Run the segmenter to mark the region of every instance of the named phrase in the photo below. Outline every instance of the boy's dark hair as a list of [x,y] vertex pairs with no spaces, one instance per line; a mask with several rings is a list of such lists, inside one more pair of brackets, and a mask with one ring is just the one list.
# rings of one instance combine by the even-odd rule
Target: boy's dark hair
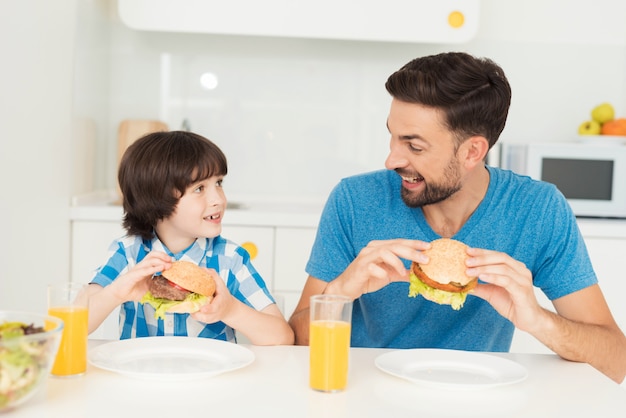
[[465,53],[451,52],[417,58],[411,61],[390,76],[385,85],[388,92],[395,98],[404,102],[419,104],[440,109],[444,112],[446,125],[455,135],[459,143],[472,136],[483,136],[488,140],[490,149],[496,142],[505,125],[511,100],[511,88],[502,68],[488,58],[477,58]]
[[129,235],[138,235],[146,239],[153,238],[153,229],[157,222],[172,215],[179,200],[191,184],[215,176],[227,175],[227,160],[220,148],[209,140],[197,134],[184,131],[150,133],[137,140],[126,150],[120,163],[118,179],[123,198],[124,219],[123,224]]

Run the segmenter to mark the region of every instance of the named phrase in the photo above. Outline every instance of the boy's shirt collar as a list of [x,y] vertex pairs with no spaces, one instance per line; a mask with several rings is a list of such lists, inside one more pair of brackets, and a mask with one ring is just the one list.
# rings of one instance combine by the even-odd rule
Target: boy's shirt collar
[[198,265],[203,265],[206,261],[206,255],[209,249],[212,239],[202,237],[197,239],[187,248],[176,254],[172,253],[159,239],[156,235],[149,244],[149,251],[160,251],[169,255],[178,261],[187,261],[192,262]]

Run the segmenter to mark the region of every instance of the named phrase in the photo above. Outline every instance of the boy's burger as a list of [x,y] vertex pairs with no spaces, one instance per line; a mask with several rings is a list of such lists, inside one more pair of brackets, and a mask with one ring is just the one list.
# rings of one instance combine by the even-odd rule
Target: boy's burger
[[468,292],[476,286],[478,278],[465,275],[466,266],[465,261],[468,257],[465,244],[456,240],[443,238],[431,241],[431,248],[422,252],[430,258],[428,264],[421,264],[414,262],[411,267],[410,277],[409,296],[414,297],[420,294],[428,300],[441,304],[451,305],[454,310],[458,310],[463,306]]
[[150,281],[148,291],[142,298],[141,303],[147,303],[155,308],[155,318],[165,319],[165,312],[178,313],[192,313],[197,311],[212,299],[215,292],[215,280],[208,271],[191,262],[183,261],[175,261],[169,269],[164,271],[159,275],[155,275]]

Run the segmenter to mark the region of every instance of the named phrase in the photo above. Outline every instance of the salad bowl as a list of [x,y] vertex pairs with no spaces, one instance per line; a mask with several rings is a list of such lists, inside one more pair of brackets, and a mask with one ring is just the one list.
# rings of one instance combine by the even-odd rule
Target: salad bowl
[[14,408],[28,400],[43,387],[52,367],[59,345],[63,328],[63,323],[60,319],[50,316],[29,312],[7,311],[0,311],[0,413]]

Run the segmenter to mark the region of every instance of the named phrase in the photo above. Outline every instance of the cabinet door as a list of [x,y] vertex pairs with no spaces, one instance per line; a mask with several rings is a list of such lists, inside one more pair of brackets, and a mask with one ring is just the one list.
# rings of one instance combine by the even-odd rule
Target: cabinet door
[[298,302],[307,277],[305,269],[315,237],[317,228],[276,227],[276,234],[275,261],[275,284],[274,291],[284,297],[285,308],[284,313],[288,319]]
[[[586,237],[585,242],[602,291],[615,319],[622,330],[626,330],[626,307],[621,301],[622,295],[626,293],[626,284],[621,266],[626,255],[626,238],[604,238]],[[533,337],[516,329],[511,348],[511,352],[522,352],[545,353],[551,351]],[[553,311],[551,303],[540,290],[536,290],[537,297],[541,305]]]
[[[515,329],[511,345],[510,352],[517,353],[529,353],[550,354],[554,354],[550,349],[531,335],[518,329]],[[555,310],[551,302],[540,289],[535,288],[535,294],[540,305],[549,310],[554,312]]]
[[120,223],[116,222],[78,221],[72,221],[72,228],[71,276],[73,281],[88,282],[92,277],[95,270],[105,262],[110,244],[116,239],[124,235],[125,232]]
[[[105,262],[110,244],[116,239],[124,235],[125,231],[119,222],[106,221],[72,221],[71,280],[86,283],[92,278],[95,270]],[[105,320],[89,337],[97,339],[115,339],[119,338],[118,320],[120,308],[116,308]]]
[[265,281],[268,288],[273,292],[274,274],[273,262],[274,256],[274,227],[268,227],[246,226],[230,225],[223,225],[222,236],[227,239],[233,241],[247,249],[251,257],[254,266]]
[[601,288],[615,319],[622,330],[626,331],[626,306],[621,299],[626,292],[626,278],[623,268],[624,260],[626,257],[626,239],[622,238],[584,238]]

